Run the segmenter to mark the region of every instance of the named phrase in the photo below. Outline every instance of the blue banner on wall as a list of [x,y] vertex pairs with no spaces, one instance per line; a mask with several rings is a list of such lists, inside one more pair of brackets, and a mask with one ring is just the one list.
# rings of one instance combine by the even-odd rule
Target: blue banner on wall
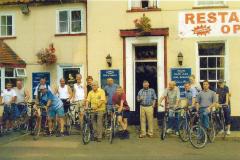
[[176,83],[180,90],[181,94],[181,98],[184,97],[184,90],[185,92],[184,86],[185,82],[189,81],[189,77],[191,74],[191,68],[172,68],[171,71],[171,80],[176,82]]
[[100,73],[101,85],[102,89],[107,83],[106,80],[107,82],[107,78],[112,78],[114,81],[114,83],[119,85],[120,81],[119,83],[119,70],[101,70]]
[[34,100],[34,97],[35,99],[34,94],[35,89],[39,83],[41,78],[44,77],[46,78],[46,81],[47,85],[50,85],[50,73],[48,72],[34,72],[36,73],[32,73],[32,96]]

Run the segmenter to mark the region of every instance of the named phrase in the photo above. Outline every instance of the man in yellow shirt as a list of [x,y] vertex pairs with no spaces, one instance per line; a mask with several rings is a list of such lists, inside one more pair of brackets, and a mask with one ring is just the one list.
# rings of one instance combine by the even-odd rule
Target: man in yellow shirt
[[94,114],[92,116],[92,120],[94,132],[95,133],[94,136],[98,142],[101,142],[103,130],[103,117],[106,107],[105,102],[106,104],[106,99],[105,92],[103,89],[99,88],[97,80],[92,83],[92,91],[89,92],[87,98],[86,107],[88,107],[90,103],[91,104],[91,108],[94,110]]

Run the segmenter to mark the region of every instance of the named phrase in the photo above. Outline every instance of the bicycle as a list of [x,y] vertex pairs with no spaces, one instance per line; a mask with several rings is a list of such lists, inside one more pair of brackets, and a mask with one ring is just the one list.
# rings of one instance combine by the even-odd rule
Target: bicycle
[[[170,109],[167,107],[165,107],[161,105],[161,107],[164,107],[165,108],[163,120],[162,124],[162,128],[160,134],[161,140],[164,140],[166,138],[167,132],[167,128],[169,120],[169,115]],[[181,108],[177,108],[171,111],[175,112],[174,113],[175,116],[175,113],[179,111]]]
[[230,106],[223,104],[219,104],[219,105],[215,112],[215,120],[216,126],[215,124],[216,135],[218,135],[222,130],[223,132],[223,139],[225,139],[227,135],[227,130],[225,118],[224,112],[224,108],[228,108]]
[[207,134],[204,128],[201,124],[199,115],[197,112],[196,117],[197,119],[196,124],[197,125],[193,125],[190,129],[189,135],[189,139],[193,147],[198,148],[196,149],[204,148],[206,146],[207,140]]
[[189,139],[189,135],[191,123],[191,116],[190,111],[188,107],[183,108],[182,107],[182,111],[184,109],[184,113],[183,114],[182,119],[179,124],[179,135],[180,139],[184,142],[187,142]]
[[83,121],[82,136],[82,141],[84,145],[88,144],[90,141],[92,137],[94,132],[93,128],[92,119],[91,121],[93,110],[93,109],[89,107],[90,108],[85,109],[85,111]]
[[215,121],[216,123],[215,110],[212,109],[209,115],[209,127],[207,131],[208,138],[211,143],[213,143],[215,139],[216,135],[216,130],[215,132],[216,125]]
[[76,119],[76,113],[75,108],[77,104],[75,103],[71,103],[68,111],[65,115],[66,120],[65,125],[65,129],[67,134],[70,135],[71,135],[72,131],[72,125],[75,125]]
[[106,129],[108,137],[109,143],[112,144],[113,142],[113,138],[115,137],[118,126],[117,119],[117,114],[116,116],[117,108],[115,106],[111,106],[112,110],[111,113],[110,124],[109,128]]

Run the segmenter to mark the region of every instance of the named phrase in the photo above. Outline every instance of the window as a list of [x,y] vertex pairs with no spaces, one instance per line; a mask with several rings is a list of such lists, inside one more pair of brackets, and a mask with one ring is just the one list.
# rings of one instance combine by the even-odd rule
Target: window
[[199,62],[199,68],[200,74],[199,72],[200,82],[204,82],[202,81],[207,80],[210,82],[210,88],[214,90],[215,90],[217,86],[217,82],[219,79],[223,79],[227,78],[225,76],[225,44],[223,43],[200,43],[198,44]]
[[196,6],[201,6],[199,7],[203,6],[201,7],[208,6],[225,6],[226,4],[226,0],[196,0]]
[[129,0],[129,10],[136,9],[148,9],[155,8],[159,8],[159,0]]
[[62,10],[57,12],[58,16],[57,21],[57,30],[58,34],[74,34],[83,32],[82,23],[82,11],[80,10]]
[[0,13],[0,36],[3,37],[14,36],[14,30],[13,15],[5,14],[7,15],[1,15]]
[[19,77],[26,77],[26,72],[25,68],[16,68],[16,76]]

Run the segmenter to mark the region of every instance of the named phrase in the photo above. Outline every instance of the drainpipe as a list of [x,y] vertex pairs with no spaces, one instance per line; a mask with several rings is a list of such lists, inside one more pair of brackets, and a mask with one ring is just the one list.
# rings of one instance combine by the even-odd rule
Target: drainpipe
[[87,77],[89,75],[88,70],[88,1],[85,2],[86,10],[86,65]]

